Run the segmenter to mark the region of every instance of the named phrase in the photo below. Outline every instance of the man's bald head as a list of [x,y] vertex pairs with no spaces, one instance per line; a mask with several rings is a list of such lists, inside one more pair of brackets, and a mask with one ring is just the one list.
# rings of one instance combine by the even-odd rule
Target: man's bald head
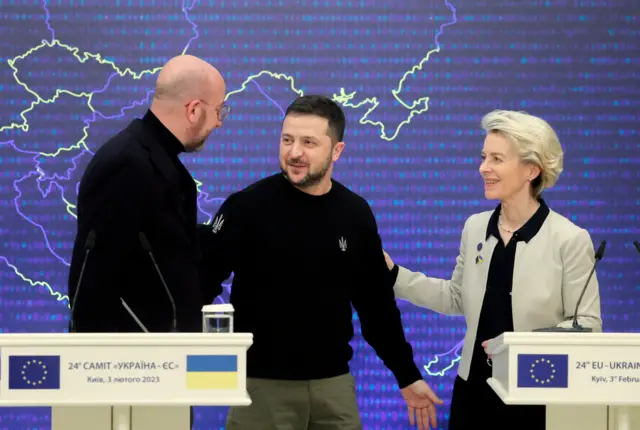
[[205,61],[196,57],[189,55],[180,55],[169,60],[160,71],[156,82],[155,99],[171,102],[185,103],[196,98],[201,97],[207,92],[211,92],[216,87],[224,86],[224,81],[221,75],[217,69]]
[[213,129],[221,126],[223,118],[225,91],[225,83],[220,73],[215,67],[203,60],[191,55],[181,55],[171,59],[163,67],[157,77],[154,97],[151,110],[160,120],[183,144],[187,150],[194,150],[200,148]]

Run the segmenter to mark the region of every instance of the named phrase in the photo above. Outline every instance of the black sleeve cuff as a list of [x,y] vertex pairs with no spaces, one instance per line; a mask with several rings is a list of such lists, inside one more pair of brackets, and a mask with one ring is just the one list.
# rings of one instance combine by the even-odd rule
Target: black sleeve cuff
[[406,361],[406,365],[402,366],[403,367],[398,366],[398,368],[390,369],[394,375],[398,383],[399,388],[403,389],[417,381],[422,380],[423,378],[418,368],[416,367],[412,357]]

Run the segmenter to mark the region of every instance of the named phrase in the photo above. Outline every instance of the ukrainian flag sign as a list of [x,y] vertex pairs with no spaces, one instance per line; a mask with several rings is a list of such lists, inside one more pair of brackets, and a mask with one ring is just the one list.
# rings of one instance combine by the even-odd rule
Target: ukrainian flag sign
[[230,390],[238,388],[237,355],[188,355],[186,369],[187,373],[186,378],[187,389],[211,389]]

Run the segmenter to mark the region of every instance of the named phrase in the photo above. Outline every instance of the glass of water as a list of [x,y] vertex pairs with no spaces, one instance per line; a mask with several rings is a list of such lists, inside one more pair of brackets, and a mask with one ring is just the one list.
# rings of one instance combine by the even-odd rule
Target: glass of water
[[202,308],[203,328],[203,332],[208,333],[233,333],[233,315],[234,309],[232,305],[228,304],[214,304],[212,305],[207,305]]

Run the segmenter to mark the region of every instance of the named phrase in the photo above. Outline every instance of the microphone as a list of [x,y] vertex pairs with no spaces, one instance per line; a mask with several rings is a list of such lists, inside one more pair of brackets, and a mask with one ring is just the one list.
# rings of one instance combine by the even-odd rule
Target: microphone
[[143,248],[148,254],[154,266],[155,270],[159,277],[171,304],[172,308],[173,317],[172,322],[172,332],[177,332],[177,312],[175,302],[171,293],[165,281],[153,255],[151,247],[148,241],[146,236],[143,232],[139,232],[139,240]]
[[125,309],[130,315],[141,329],[143,332],[148,333],[147,329],[137,316],[124,300],[124,299],[120,298],[122,304]]
[[[592,332],[592,328],[586,327],[582,327],[578,322],[578,310],[589,283],[595,271],[595,269],[599,261],[603,258],[606,246],[606,242],[604,239],[600,244],[595,254],[595,261],[577,302],[573,318],[572,327],[568,328],[564,327],[552,327],[532,330],[535,332],[579,332],[583,333],[588,332]],[[640,246],[638,243],[637,247]]]
[[640,242],[638,242],[637,240],[633,242],[633,243],[635,247],[639,254],[640,252]]
[[75,310],[78,297],[84,273],[89,255],[95,244],[95,240],[96,236],[95,230],[91,230],[88,234],[85,243],[85,255],[84,260],[82,264],[76,287],[75,295],[71,304],[70,317],[70,326],[69,331],[70,333],[75,332]]

